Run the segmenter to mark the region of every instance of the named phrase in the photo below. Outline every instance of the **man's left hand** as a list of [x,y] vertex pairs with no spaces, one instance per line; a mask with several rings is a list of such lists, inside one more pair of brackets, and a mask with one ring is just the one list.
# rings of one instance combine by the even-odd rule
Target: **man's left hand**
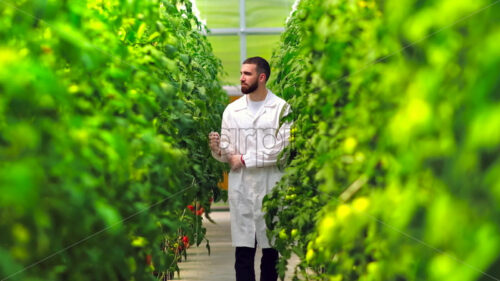
[[232,155],[229,159],[229,163],[231,167],[231,170],[237,170],[243,167],[243,163],[241,161],[241,155]]

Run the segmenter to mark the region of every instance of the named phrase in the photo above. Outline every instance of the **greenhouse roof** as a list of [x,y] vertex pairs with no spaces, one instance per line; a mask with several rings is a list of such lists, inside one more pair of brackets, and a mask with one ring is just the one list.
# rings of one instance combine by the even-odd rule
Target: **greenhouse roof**
[[270,61],[272,52],[278,42],[286,20],[290,13],[295,0],[209,0],[194,0],[192,1],[199,13],[199,17],[207,26],[210,31],[208,39],[212,45],[215,55],[221,59],[224,67],[225,74],[221,78],[225,84],[238,84],[240,64],[245,57],[260,56]]

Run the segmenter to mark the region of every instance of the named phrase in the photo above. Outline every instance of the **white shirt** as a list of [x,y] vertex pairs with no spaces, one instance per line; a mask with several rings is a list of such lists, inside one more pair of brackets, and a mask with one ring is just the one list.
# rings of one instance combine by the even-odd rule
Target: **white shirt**
[[260,248],[269,248],[270,244],[266,235],[266,226],[262,209],[262,201],[264,196],[270,192],[281,178],[283,173],[276,166],[277,159],[280,153],[288,143],[290,132],[290,123],[285,123],[280,126],[280,119],[289,113],[290,107],[284,100],[278,97],[268,90],[267,95],[259,111],[255,115],[250,112],[249,104],[245,95],[227,106],[223,114],[220,149],[222,155],[211,154],[220,161],[227,162],[229,155],[242,154],[246,166],[234,171],[230,171],[228,179],[228,199],[230,207],[232,243],[234,247],[254,247],[256,238]]
[[253,101],[247,96],[246,95],[247,101],[247,103],[248,109],[252,115],[256,115],[258,112],[260,108],[261,108],[265,101],[265,99],[261,101]]

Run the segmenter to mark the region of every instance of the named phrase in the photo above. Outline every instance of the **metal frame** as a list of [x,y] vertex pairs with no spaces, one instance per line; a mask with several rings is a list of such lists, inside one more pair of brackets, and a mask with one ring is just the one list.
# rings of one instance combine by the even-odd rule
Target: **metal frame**
[[240,39],[240,63],[241,63],[246,59],[247,47],[246,33],[242,31],[246,30],[246,0],[240,0],[240,35],[239,33]]
[[220,36],[229,35],[239,35],[242,33],[249,35],[269,35],[280,34],[284,31],[284,27],[274,27],[270,28],[243,28],[245,29],[239,28],[221,28],[211,29],[209,34],[206,35],[216,35]]
[[[210,36],[232,36],[237,35],[240,39],[240,64],[247,58],[247,35],[278,35],[284,32],[284,27],[260,28],[246,28],[246,0],[240,0],[240,7],[239,11],[240,19],[240,24],[239,28],[218,28],[210,29],[210,32],[205,35]],[[240,86],[231,86],[227,85],[222,87],[229,96],[242,96]]]
[[205,35],[210,36],[232,36],[236,35],[240,37],[240,61],[241,63],[246,59],[247,55],[247,35],[279,35],[284,31],[284,27],[264,28],[246,28],[246,0],[240,0],[240,7],[239,11],[240,19],[240,24],[239,28],[218,28],[210,29],[210,32]]

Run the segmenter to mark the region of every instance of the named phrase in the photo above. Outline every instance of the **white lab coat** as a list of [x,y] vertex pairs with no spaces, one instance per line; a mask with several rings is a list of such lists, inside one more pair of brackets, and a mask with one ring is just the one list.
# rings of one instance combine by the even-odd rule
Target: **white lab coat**
[[247,107],[247,99],[245,95],[227,106],[223,114],[220,143],[221,151],[221,156],[212,153],[213,157],[222,162],[227,162],[228,155],[241,154],[245,163],[245,167],[234,171],[230,171],[228,178],[228,197],[230,209],[232,245],[236,247],[254,247],[256,238],[259,248],[269,248],[270,244],[266,235],[266,228],[262,206],[262,201],[265,195],[271,192],[276,183],[281,179],[283,173],[276,166],[277,159],[280,153],[288,143],[290,132],[290,123],[285,123],[280,126],[280,119],[289,113],[290,107],[284,100],[278,97],[269,90],[264,103],[256,114],[252,115]]

